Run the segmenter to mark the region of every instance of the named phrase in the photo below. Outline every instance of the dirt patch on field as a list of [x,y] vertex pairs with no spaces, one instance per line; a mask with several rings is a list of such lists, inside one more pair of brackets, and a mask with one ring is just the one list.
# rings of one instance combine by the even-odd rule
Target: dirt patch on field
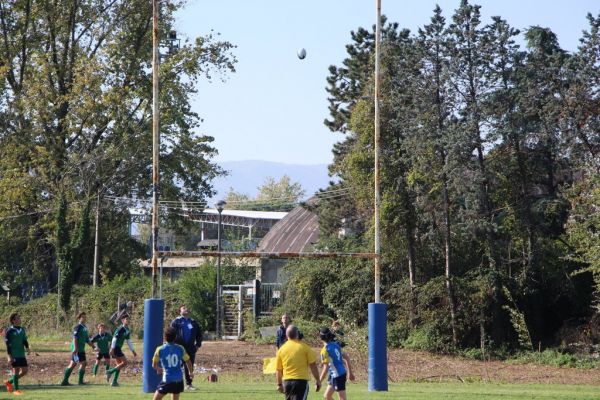
[[[583,384],[596,385],[600,384],[600,377],[597,371],[592,369],[588,370],[569,368],[562,368],[529,364],[520,365],[499,361],[490,361],[486,362],[447,356],[438,356],[427,353],[402,350],[391,350],[388,365],[390,380],[395,381],[429,381],[446,380],[521,383],[570,384]],[[362,362],[360,366],[365,372],[366,365]]]
[[[595,370],[588,370],[532,365],[517,365],[499,361],[484,362],[446,356],[438,356],[427,353],[393,349],[388,352],[389,361],[388,366],[390,382],[409,381],[471,381],[521,383],[583,384],[600,385],[600,374]],[[196,357],[196,369],[217,369],[223,378],[242,374],[250,378],[263,379],[262,370],[263,358],[275,356],[275,346],[259,345],[234,341],[221,341],[219,342],[205,342]],[[69,360],[69,354],[66,350],[61,352],[41,351],[28,357],[30,371],[29,376],[24,379],[24,384],[39,384],[58,383],[62,378],[62,374]],[[363,381],[367,380],[367,357],[350,350],[349,352],[354,362],[357,379]],[[141,357],[133,358],[127,353],[131,363],[121,375],[124,380],[141,379]],[[93,353],[89,352],[86,380],[102,382],[102,374],[96,378],[90,377],[91,365],[94,361]],[[76,383],[76,374],[72,374],[71,381]],[[2,365],[7,369],[6,358]],[[141,354],[141,344],[136,345]]]

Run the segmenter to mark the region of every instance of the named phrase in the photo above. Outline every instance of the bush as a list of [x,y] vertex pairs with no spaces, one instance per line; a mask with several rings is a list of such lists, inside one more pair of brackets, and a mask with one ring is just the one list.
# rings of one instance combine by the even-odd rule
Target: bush
[[291,274],[285,286],[285,298],[284,307],[293,317],[298,318],[323,319],[331,313],[325,305],[323,299],[324,294],[329,282],[333,281],[335,277],[334,273],[329,268],[314,260],[292,261],[285,268],[286,272]]
[[294,316],[316,321],[330,319],[341,319],[349,323],[364,324],[367,320],[367,304],[373,300],[373,291],[371,285],[365,285],[365,282],[372,282],[372,267],[363,261],[355,259],[346,259],[340,260],[326,259],[324,260],[302,260],[291,263],[284,269],[290,275],[284,290],[286,294],[284,307]]
[[408,338],[410,329],[407,325],[400,322],[393,323],[389,323],[387,330],[388,346],[392,348],[399,348],[403,346],[403,342]]
[[451,348],[451,343],[449,343],[449,339],[446,335],[442,335],[436,328],[431,325],[423,325],[411,331],[406,339],[402,344],[404,348],[415,350],[420,350],[432,352],[450,352]]
[[66,326],[62,320],[57,319],[58,311],[58,299],[56,294],[51,294],[42,298],[36,299],[26,304],[10,305],[5,305],[2,309],[2,325],[6,326],[10,325],[9,318],[10,314],[17,311],[21,316],[22,322],[26,329],[28,336],[46,336],[52,332],[56,331],[58,321],[60,330],[66,328],[70,330],[71,326]]
[[460,351],[457,353],[461,356],[469,359],[482,360],[488,360],[492,359],[497,360],[507,360],[510,356],[510,352],[507,345],[503,345],[499,347],[488,346],[484,354],[480,348],[467,348]]
[[78,312],[83,311],[87,313],[90,330],[94,330],[92,326],[99,322],[107,323],[110,317],[117,309],[117,301],[120,296],[121,302],[130,301],[134,303],[131,322],[134,333],[143,326],[143,317],[141,312],[136,312],[143,303],[143,299],[149,296],[150,288],[150,279],[142,277],[137,277],[126,279],[122,277],[118,277],[103,286],[93,289],[86,286],[74,286],[72,294],[71,308],[66,314],[57,307],[57,295],[52,293],[24,304],[8,305],[3,305],[0,311],[4,320],[4,326],[9,324],[8,317],[13,312],[18,312],[21,316],[29,336],[62,336],[69,332],[76,322],[75,318]]
[[143,313],[144,299],[150,297],[151,293],[151,279],[147,277],[139,276],[127,278],[123,276],[118,276],[102,286],[94,288],[83,286],[79,286],[75,287],[73,293],[75,297],[72,302],[73,306],[67,315],[66,322],[69,327],[75,324],[75,316],[80,311],[85,311],[88,316],[88,320],[90,331],[97,322],[106,322],[109,329],[115,326],[108,323],[111,316],[117,309],[117,303],[132,302],[133,306],[131,313],[130,325],[135,336],[143,326]]
[[509,362],[519,364],[532,363],[542,365],[549,365],[557,367],[563,367],[587,369],[597,368],[600,363],[597,359],[587,356],[579,356],[561,352],[555,349],[546,349],[545,351],[539,352],[530,351],[517,353]]
[[212,330],[216,323],[215,313],[216,303],[216,271],[212,266],[207,265],[190,269],[184,272],[179,278],[175,284],[171,284],[169,288],[171,293],[171,301],[177,303],[171,315],[177,315],[179,305],[185,303],[189,308],[191,317],[195,319],[204,330]]
[[460,351],[459,354],[463,357],[470,359],[479,360],[484,360],[484,355],[481,349],[482,348],[468,348]]
[[345,342],[347,346],[343,349],[346,351],[350,350],[357,353],[359,356],[366,356],[368,353],[368,327],[366,326],[361,327],[354,325],[350,325],[345,327],[344,343]]
[[[118,276],[95,289],[87,286],[74,286],[71,307],[65,314],[57,308],[57,294],[50,294],[25,304],[9,305],[0,304],[0,314],[4,319],[4,325],[8,325],[8,318],[11,312],[20,312],[29,336],[50,336],[68,337],[68,333],[76,322],[75,318],[78,312],[85,311],[88,317],[88,328],[93,332],[97,323],[104,322],[110,329],[115,328],[109,322],[110,317],[117,309],[117,302],[132,302],[131,319],[131,328],[133,336],[141,338],[143,333],[143,301],[151,296],[151,278],[142,276],[125,277]],[[214,327],[215,319],[215,270],[210,267],[198,267],[185,272],[176,283],[163,281],[163,297],[165,301],[165,326],[179,314],[178,308],[183,303],[189,306],[192,317],[196,319],[204,330]]]

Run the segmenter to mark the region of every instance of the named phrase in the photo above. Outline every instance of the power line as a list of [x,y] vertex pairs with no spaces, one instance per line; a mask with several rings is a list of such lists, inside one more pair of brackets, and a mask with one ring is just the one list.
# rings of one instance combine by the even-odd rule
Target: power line
[[[265,200],[257,199],[252,200],[250,199],[246,200],[230,201],[227,202],[228,205],[251,204],[260,203],[258,204],[269,203],[273,203],[277,201],[281,201],[293,199],[295,200],[297,197],[294,195],[290,195],[286,196],[279,197],[266,199]],[[329,190],[325,190],[314,194],[319,198],[327,195],[332,194],[350,191],[354,189],[351,187],[346,188],[336,189]],[[302,201],[296,200],[295,203],[299,203]]]
[[[168,210],[194,212],[200,212],[204,211],[207,201],[164,200],[158,202],[163,210]],[[316,193],[315,196],[320,200],[333,200],[342,198],[348,196],[353,189],[352,187],[337,189],[327,190]],[[282,206],[283,200],[292,198],[294,196],[282,196],[284,197],[274,198],[266,200],[253,200],[234,202],[228,202],[228,204],[243,205],[266,206]],[[132,202],[147,204],[152,204],[152,199],[144,199],[122,196],[102,196],[102,200],[107,201],[115,202],[115,201]],[[26,213],[0,217],[0,221],[10,220],[32,215],[48,213],[54,211],[51,209],[36,211]],[[84,200],[72,202],[69,204],[79,204]],[[299,204],[303,201],[294,201],[289,204]]]
[[[228,201],[227,205],[272,205],[276,206],[286,202],[293,204],[299,204],[304,200],[297,200],[297,196],[293,195],[265,199],[253,199],[233,201]],[[347,188],[335,189],[322,191],[315,194],[315,197],[322,199],[332,198],[337,196],[342,197],[346,195],[353,190],[352,186]],[[178,204],[184,207],[187,205],[194,206],[201,206],[205,207],[208,203],[205,201],[167,200],[160,200],[159,204],[167,205]],[[105,199],[116,201],[143,203],[151,203],[152,199],[142,199],[133,197],[119,196],[104,196]]]

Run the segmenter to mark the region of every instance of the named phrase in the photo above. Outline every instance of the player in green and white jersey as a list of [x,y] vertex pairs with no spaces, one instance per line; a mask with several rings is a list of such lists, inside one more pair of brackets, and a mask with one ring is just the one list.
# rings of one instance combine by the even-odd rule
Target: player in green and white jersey
[[97,324],[98,332],[90,341],[95,345],[95,350],[97,354],[96,359],[92,372],[95,377],[101,360],[103,360],[107,372],[110,366],[110,347],[112,339],[112,335],[106,331],[106,326],[102,323]]
[[118,379],[120,372],[127,364],[127,359],[122,351],[122,347],[125,341],[126,341],[134,357],[138,356],[137,355],[130,338],[130,331],[128,326],[129,322],[129,315],[125,313],[120,316],[122,325],[115,330],[111,344],[110,355],[116,359],[117,365],[106,372],[106,376],[107,382],[110,382],[111,375],[113,377],[111,386],[118,386]]
[[70,384],[68,381],[70,375],[75,366],[79,364],[78,377],[78,385],[84,385],[85,383],[83,379],[85,374],[85,370],[87,363],[85,349],[86,344],[92,345],[91,341],[89,338],[89,333],[85,324],[86,320],[86,312],[82,312],[77,315],[78,324],[74,326],[72,335],[71,350],[71,359],[67,368],[65,369],[63,379],[61,383],[62,386],[69,386]]
[[19,379],[26,375],[28,371],[28,364],[25,356],[25,352],[30,353],[30,351],[25,330],[21,325],[21,317],[16,313],[12,313],[9,318],[11,325],[5,332],[5,341],[7,349],[8,361],[11,367],[12,376],[4,382],[8,392],[12,392],[16,395],[20,395],[23,393],[19,388]]

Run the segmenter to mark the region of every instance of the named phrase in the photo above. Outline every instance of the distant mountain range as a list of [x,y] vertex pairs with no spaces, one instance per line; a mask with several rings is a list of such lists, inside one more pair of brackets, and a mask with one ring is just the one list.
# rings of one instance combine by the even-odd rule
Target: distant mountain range
[[229,172],[228,176],[216,179],[213,183],[217,193],[214,199],[224,198],[231,188],[236,192],[246,194],[253,198],[257,193],[258,187],[262,186],[267,178],[271,177],[278,181],[284,175],[288,175],[292,181],[300,183],[305,192],[306,197],[309,197],[319,189],[327,187],[330,180],[332,180],[328,175],[327,164],[310,165],[290,164],[256,160],[249,160],[245,161],[231,161],[218,163],[223,169]]

